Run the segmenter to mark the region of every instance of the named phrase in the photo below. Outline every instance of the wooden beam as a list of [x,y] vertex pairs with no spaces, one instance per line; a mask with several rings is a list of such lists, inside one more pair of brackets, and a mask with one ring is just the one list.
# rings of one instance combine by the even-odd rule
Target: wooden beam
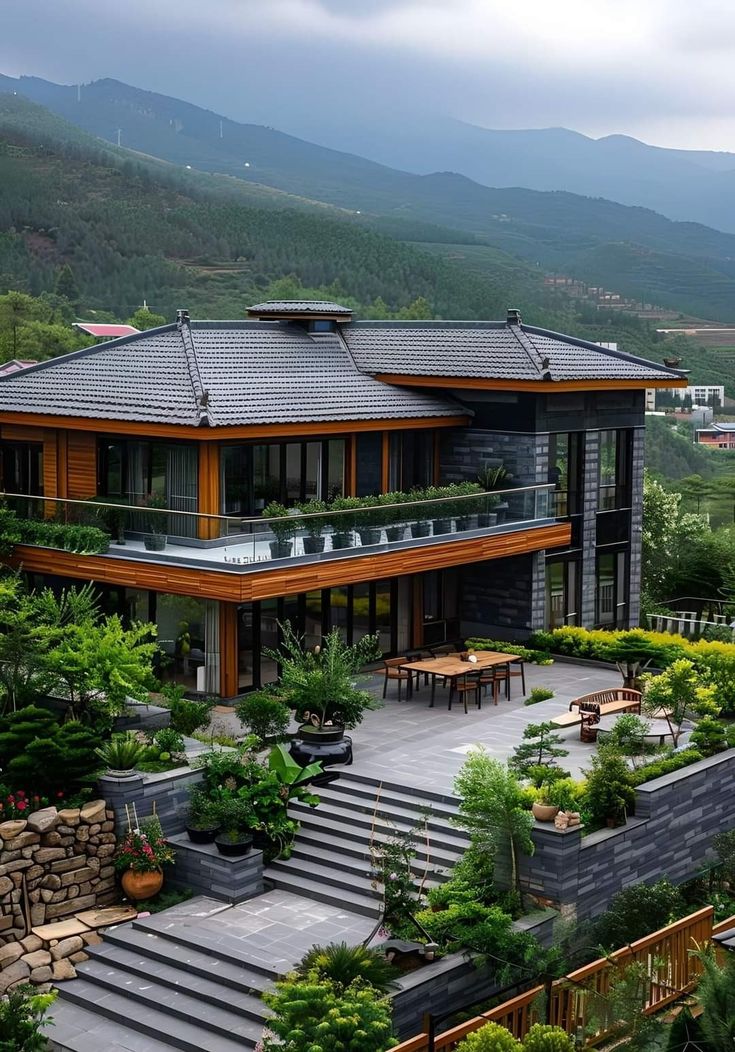
[[220,693],[222,697],[232,697],[239,693],[238,655],[238,609],[236,604],[221,602],[219,609],[220,614],[219,633],[220,677]]
[[[219,515],[221,506],[220,485],[220,447],[213,444],[203,443],[198,450],[198,510],[208,515]],[[204,539],[212,539],[220,536],[220,527],[226,525],[218,520],[202,518],[198,520],[198,537]]]
[[489,390],[551,394],[578,391],[617,390],[643,390],[651,388],[687,387],[690,381],[685,378],[663,378],[652,380],[614,380],[596,379],[563,381],[503,380],[467,377],[443,376],[418,376],[390,373],[392,374],[376,374],[376,378],[382,382],[400,386],[423,387],[450,389]]
[[383,420],[378,419],[248,425],[207,427],[131,421],[16,412],[0,412],[0,429],[9,424],[17,424],[110,434],[132,434],[143,438],[165,437],[198,441],[203,443],[236,439],[248,439],[332,435],[371,431],[467,426],[471,418],[467,415],[406,418]]
[[386,494],[389,490],[390,480],[390,433],[383,430],[381,438],[381,492]]
[[283,565],[249,572],[240,572],[189,567],[159,561],[126,559],[113,556],[81,555],[53,549],[22,545],[16,545],[10,564],[29,572],[60,575],[103,584],[112,584],[167,593],[189,595],[238,603],[302,593],[332,587],[419,573],[451,566],[467,564],[551,548],[568,546],[571,542],[571,525],[566,522],[457,541],[445,541],[374,554]]

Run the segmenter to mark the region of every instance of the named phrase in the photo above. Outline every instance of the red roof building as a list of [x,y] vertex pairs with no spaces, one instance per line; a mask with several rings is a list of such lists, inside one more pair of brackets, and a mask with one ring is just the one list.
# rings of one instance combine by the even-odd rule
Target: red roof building
[[93,323],[78,322],[73,326],[83,332],[99,340],[113,339],[137,334],[140,330],[133,326],[125,324]]
[[1,365],[0,366],[0,377],[13,374],[29,367],[37,364],[36,360],[25,360],[13,359]]

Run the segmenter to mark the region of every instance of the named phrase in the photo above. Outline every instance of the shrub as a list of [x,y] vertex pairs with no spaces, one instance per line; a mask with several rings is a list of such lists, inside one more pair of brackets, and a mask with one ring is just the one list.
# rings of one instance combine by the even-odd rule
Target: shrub
[[0,1049],[4,1052],[43,1052],[48,1047],[47,1040],[41,1032],[51,1021],[46,1014],[58,996],[56,991],[43,994],[35,993],[30,985],[14,989],[0,1000]]
[[173,701],[171,705],[171,728],[185,736],[191,736],[194,732],[208,723],[213,703],[211,699],[196,701],[181,697]]
[[586,772],[586,787],[584,797],[584,805],[594,826],[604,826],[608,820],[620,823],[624,822],[628,813],[633,809],[635,798],[630,772],[624,758],[610,746],[599,746],[597,752],[593,757],[590,770]]
[[523,1041],[523,1052],[575,1052],[575,1044],[571,1037],[561,1028],[543,1024],[535,1024],[529,1031]]
[[305,1052],[308,1048],[323,1052],[345,1052],[359,1048],[360,1052],[385,1052],[397,1043],[392,1031],[390,1005],[386,998],[378,996],[372,987],[355,982],[343,990],[326,981],[312,977],[304,978],[294,973],[276,984],[276,990],[263,994],[263,999],[273,1014],[266,1024],[274,1037],[265,1036],[262,1043],[264,1052]]
[[673,772],[698,761],[703,758],[703,754],[694,748],[688,748],[681,751],[674,752],[668,755],[641,766],[630,774],[632,784],[636,786]]
[[528,976],[529,972],[537,973],[543,954],[538,942],[531,934],[514,931],[511,914],[498,905],[485,906],[477,902],[457,902],[438,912],[428,910],[420,911],[415,917],[436,943],[451,952],[470,948],[480,964],[484,961],[492,967],[496,979],[504,985]]
[[555,692],[552,689],[540,686],[538,686],[531,689],[529,695],[524,702],[524,706],[533,705],[551,699],[555,696]]
[[536,724],[528,724],[524,730],[522,743],[516,747],[507,765],[523,777],[534,767],[550,767],[555,763],[556,759],[567,756],[569,751],[563,747],[563,741],[552,723],[546,722]]
[[653,885],[636,884],[622,890],[613,897],[607,911],[600,916],[593,925],[592,939],[607,951],[624,946],[664,927],[675,918],[684,914],[685,906],[681,892],[664,878]]
[[37,792],[51,794],[63,789],[92,784],[100,765],[96,750],[102,745],[99,735],[90,728],[76,721],[70,721],[60,726],[46,710],[29,706],[5,717],[0,723],[0,764],[6,777],[14,784],[32,785]]
[[351,946],[344,942],[323,946],[315,945],[305,955],[297,967],[298,973],[303,977],[314,975],[320,980],[327,980],[337,987],[345,988],[358,979],[381,992],[386,992],[391,986],[398,972],[379,949],[370,948],[359,944]]
[[185,746],[183,736],[178,730],[170,726],[159,729],[153,736],[153,744],[160,753],[178,754],[185,752]]
[[145,747],[137,738],[135,732],[130,731],[124,734],[116,734],[101,747],[96,749],[96,754],[108,770],[126,770],[134,768],[143,757],[145,752]]
[[538,650],[523,645],[509,643],[504,641],[475,637],[466,640],[466,645],[468,649],[479,651],[491,651],[516,655],[526,662],[542,665],[552,664],[553,660],[548,650]]
[[262,690],[248,695],[239,702],[236,707],[236,715],[250,733],[256,736],[261,744],[265,744],[268,737],[275,737],[279,738],[285,735],[290,722],[290,711],[283,701],[270,691]]
[[489,1022],[465,1038],[456,1047],[456,1052],[522,1052],[523,1047],[506,1028],[494,1022]]
[[712,716],[703,716],[697,723],[690,736],[690,744],[704,756],[708,757],[722,751],[728,747],[726,728],[721,721]]

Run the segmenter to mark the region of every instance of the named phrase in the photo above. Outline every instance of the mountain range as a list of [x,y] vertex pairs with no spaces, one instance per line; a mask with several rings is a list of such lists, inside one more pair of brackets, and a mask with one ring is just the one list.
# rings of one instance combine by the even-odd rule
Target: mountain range
[[[319,166],[319,157],[331,151],[313,145],[322,142],[342,155],[341,167],[350,168],[353,178],[367,175],[379,185],[378,165],[368,169],[364,157],[405,174],[423,175],[451,171],[490,187],[520,187],[545,191],[564,191],[652,209],[672,219],[694,221],[735,233],[735,153],[670,149],[653,146],[621,134],[595,139],[567,129],[495,130],[432,115],[432,119],[394,122],[390,118],[344,125],[338,132],[320,124],[317,113],[306,132],[313,143],[301,141],[302,177]],[[107,79],[80,86],[63,86],[35,77],[0,77],[0,90],[16,91],[109,141],[115,141],[120,127],[122,144],[160,155],[164,149],[169,160],[185,163],[225,164],[225,170],[265,181],[284,175],[272,169],[297,139],[254,124],[241,124],[191,104]],[[186,160],[188,140],[193,137],[210,146],[205,155]],[[360,208],[354,185],[348,179],[342,203],[347,207]],[[353,155],[349,166],[345,155]]]

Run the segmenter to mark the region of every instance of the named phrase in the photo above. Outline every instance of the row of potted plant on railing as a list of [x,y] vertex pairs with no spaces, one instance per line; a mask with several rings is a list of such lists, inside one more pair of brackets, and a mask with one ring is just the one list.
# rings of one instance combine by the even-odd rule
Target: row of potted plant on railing
[[279,502],[272,502],[263,509],[263,518],[271,520],[269,525],[276,538],[277,554],[288,554],[296,531],[304,530],[304,551],[309,554],[324,551],[324,530],[331,530],[332,548],[352,547],[357,532],[363,545],[380,543],[383,529],[389,542],[403,539],[408,528],[412,537],[425,537],[434,534],[450,533],[454,522],[456,530],[489,527],[497,523],[498,509],[503,502],[501,494],[488,492],[478,483],[464,482],[441,486],[433,486],[406,492],[399,491],[361,497],[341,496],[328,503],[315,499],[287,508]]

